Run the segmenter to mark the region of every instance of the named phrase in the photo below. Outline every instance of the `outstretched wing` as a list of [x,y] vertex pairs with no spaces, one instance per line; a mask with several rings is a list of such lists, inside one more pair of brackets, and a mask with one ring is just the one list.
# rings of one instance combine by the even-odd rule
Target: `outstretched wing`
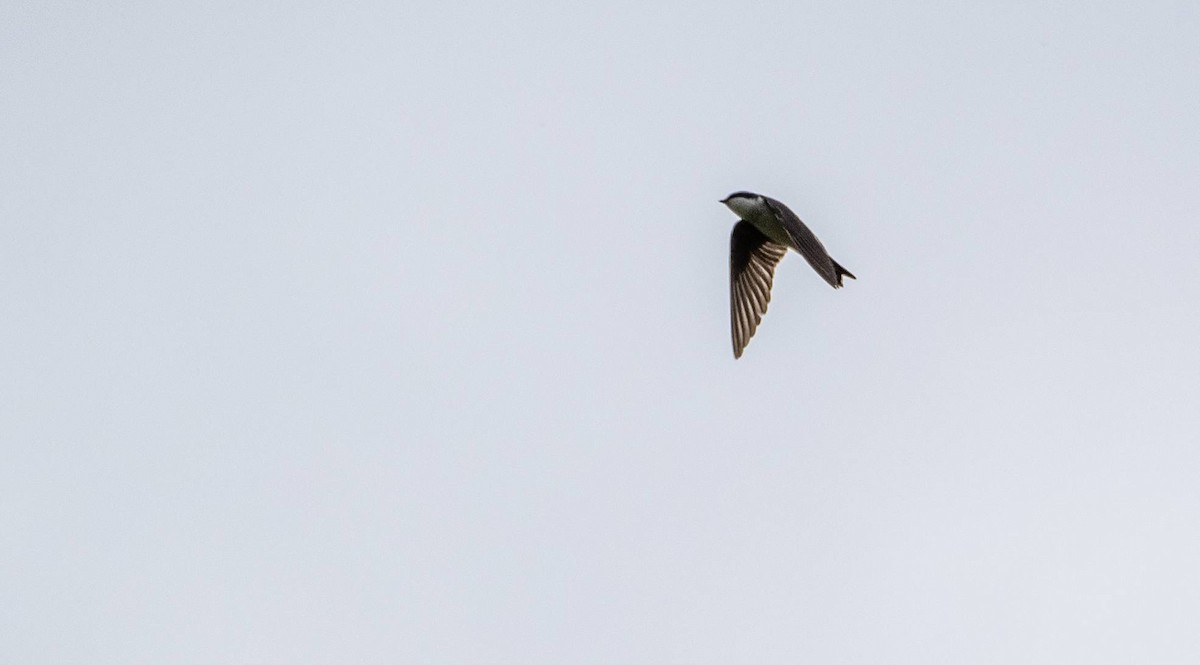
[[797,250],[820,276],[834,288],[841,288],[843,275],[854,278],[849,272],[833,261],[822,244],[805,224],[787,206],[776,200],[764,196],[767,205],[788,234]]
[[732,339],[735,358],[740,357],[766,311],[770,298],[774,269],[786,252],[786,247],[770,240],[749,222],[740,221],[734,226],[731,236],[730,266]]

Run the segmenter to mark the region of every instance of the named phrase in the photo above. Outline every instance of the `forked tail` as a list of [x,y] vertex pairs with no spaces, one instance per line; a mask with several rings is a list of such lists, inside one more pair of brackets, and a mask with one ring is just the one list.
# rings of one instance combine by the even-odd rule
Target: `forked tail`
[[842,277],[843,275],[855,280],[857,278],[842,266],[831,259],[834,267],[838,287],[841,287],[843,282]]

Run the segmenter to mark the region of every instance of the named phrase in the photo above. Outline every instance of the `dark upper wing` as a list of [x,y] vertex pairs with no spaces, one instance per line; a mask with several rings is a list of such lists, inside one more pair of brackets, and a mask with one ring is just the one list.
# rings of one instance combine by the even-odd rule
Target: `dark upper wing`
[[833,261],[821,243],[812,232],[788,207],[776,200],[763,196],[766,203],[791,238],[797,250],[823,279],[836,289],[842,286],[842,275],[855,277]]
[[770,298],[774,269],[786,252],[786,247],[770,240],[749,222],[740,221],[734,226],[731,236],[730,268],[732,341],[735,358],[740,357],[766,311]]

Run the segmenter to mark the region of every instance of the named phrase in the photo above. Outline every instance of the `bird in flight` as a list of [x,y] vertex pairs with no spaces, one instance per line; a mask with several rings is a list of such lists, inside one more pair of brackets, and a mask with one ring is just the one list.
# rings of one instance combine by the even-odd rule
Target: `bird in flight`
[[799,253],[820,276],[834,288],[841,288],[843,276],[857,278],[831,258],[821,243],[799,217],[780,201],[755,193],[738,191],[720,201],[741,218],[732,230],[730,245],[731,325],[734,357],[740,357],[766,311],[769,302],[774,270],[789,248]]

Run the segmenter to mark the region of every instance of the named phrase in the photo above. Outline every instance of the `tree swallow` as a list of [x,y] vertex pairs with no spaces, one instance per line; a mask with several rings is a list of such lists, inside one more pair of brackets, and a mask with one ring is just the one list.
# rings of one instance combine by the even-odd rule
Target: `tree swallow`
[[843,276],[857,278],[831,258],[821,243],[795,213],[782,203],[769,197],[740,190],[719,201],[737,214],[740,220],[733,228],[730,243],[731,325],[734,357],[740,357],[766,311],[770,298],[774,269],[789,248],[799,253],[820,276],[834,288],[841,288]]

